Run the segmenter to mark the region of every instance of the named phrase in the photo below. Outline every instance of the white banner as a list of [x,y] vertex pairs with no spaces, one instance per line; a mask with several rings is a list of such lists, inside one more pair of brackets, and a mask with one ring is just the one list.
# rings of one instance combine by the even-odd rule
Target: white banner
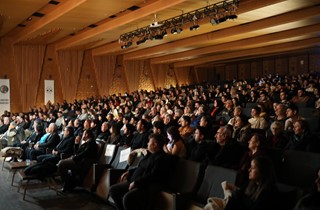
[[10,80],[8,79],[0,79],[0,115],[2,115],[3,114],[5,110],[10,111]]
[[45,91],[44,104],[47,104],[49,100],[52,103],[54,103],[54,80],[45,80],[45,82],[44,86],[45,90],[43,91]]

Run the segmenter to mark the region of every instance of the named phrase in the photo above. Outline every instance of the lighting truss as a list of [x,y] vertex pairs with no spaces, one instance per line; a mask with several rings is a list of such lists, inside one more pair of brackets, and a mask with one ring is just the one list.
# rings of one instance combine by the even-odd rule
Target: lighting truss
[[197,30],[200,26],[199,21],[205,18],[210,17],[210,22],[212,25],[216,25],[226,21],[229,19],[233,20],[237,18],[237,11],[239,4],[240,0],[227,0],[212,4],[207,6],[187,13],[185,13],[163,21],[157,22],[156,27],[153,23],[145,27],[120,35],[119,39],[119,43],[122,44],[121,47],[123,49],[130,47],[135,40],[137,45],[144,43],[149,40],[160,40],[167,36],[168,30],[172,34],[180,34],[183,30],[183,25],[191,23],[190,30],[192,31]]

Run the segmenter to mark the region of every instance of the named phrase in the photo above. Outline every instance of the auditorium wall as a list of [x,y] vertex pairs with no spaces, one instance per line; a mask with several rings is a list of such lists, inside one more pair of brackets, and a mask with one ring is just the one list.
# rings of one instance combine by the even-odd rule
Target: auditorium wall
[[61,102],[64,100],[71,102],[75,99],[81,99],[93,96],[115,94],[120,94],[142,89],[153,90],[157,88],[167,88],[172,86],[205,82],[218,82],[222,83],[226,80],[239,79],[251,79],[263,75],[279,73],[281,75],[290,74],[295,75],[307,72],[320,72],[320,52],[312,52],[281,55],[276,55],[264,58],[255,58],[245,59],[223,63],[210,64],[188,67],[174,68],[174,66],[169,64],[163,64],[159,65],[151,64],[149,60],[124,60],[123,55],[114,55],[92,56],[91,50],[83,51],[74,49],[72,50],[56,51],[53,45],[25,45],[21,44],[12,46],[1,40],[0,53],[0,78],[6,78],[10,79],[11,99],[11,112],[29,111],[29,107],[36,107],[43,106],[44,100],[44,80],[55,80],[55,102]]

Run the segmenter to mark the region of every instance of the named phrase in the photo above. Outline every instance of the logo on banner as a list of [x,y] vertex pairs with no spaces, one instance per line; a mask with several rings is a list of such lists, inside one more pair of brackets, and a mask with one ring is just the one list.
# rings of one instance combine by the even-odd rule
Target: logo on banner
[[53,92],[53,88],[49,86],[47,87],[46,88],[46,92],[48,93],[52,93]]
[[7,85],[4,85],[0,86],[0,92],[5,94],[6,93],[9,91],[9,87]]

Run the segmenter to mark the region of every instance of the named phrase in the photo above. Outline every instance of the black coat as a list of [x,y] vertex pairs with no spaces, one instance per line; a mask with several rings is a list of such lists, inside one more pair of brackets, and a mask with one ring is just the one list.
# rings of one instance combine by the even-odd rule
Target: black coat
[[97,159],[97,145],[94,139],[91,139],[86,142],[80,145],[79,144],[75,144],[75,155],[71,158],[76,162],[84,160],[84,159],[89,160],[93,160],[93,161]]
[[157,189],[157,190],[164,189],[169,183],[170,177],[173,173],[173,170],[175,166],[176,161],[176,157],[167,154],[162,150],[161,150],[153,154],[149,152],[140,162],[138,166],[134,171],[130,171],[130,182],[134,182],[138,188],[146,188],[154,190]]

